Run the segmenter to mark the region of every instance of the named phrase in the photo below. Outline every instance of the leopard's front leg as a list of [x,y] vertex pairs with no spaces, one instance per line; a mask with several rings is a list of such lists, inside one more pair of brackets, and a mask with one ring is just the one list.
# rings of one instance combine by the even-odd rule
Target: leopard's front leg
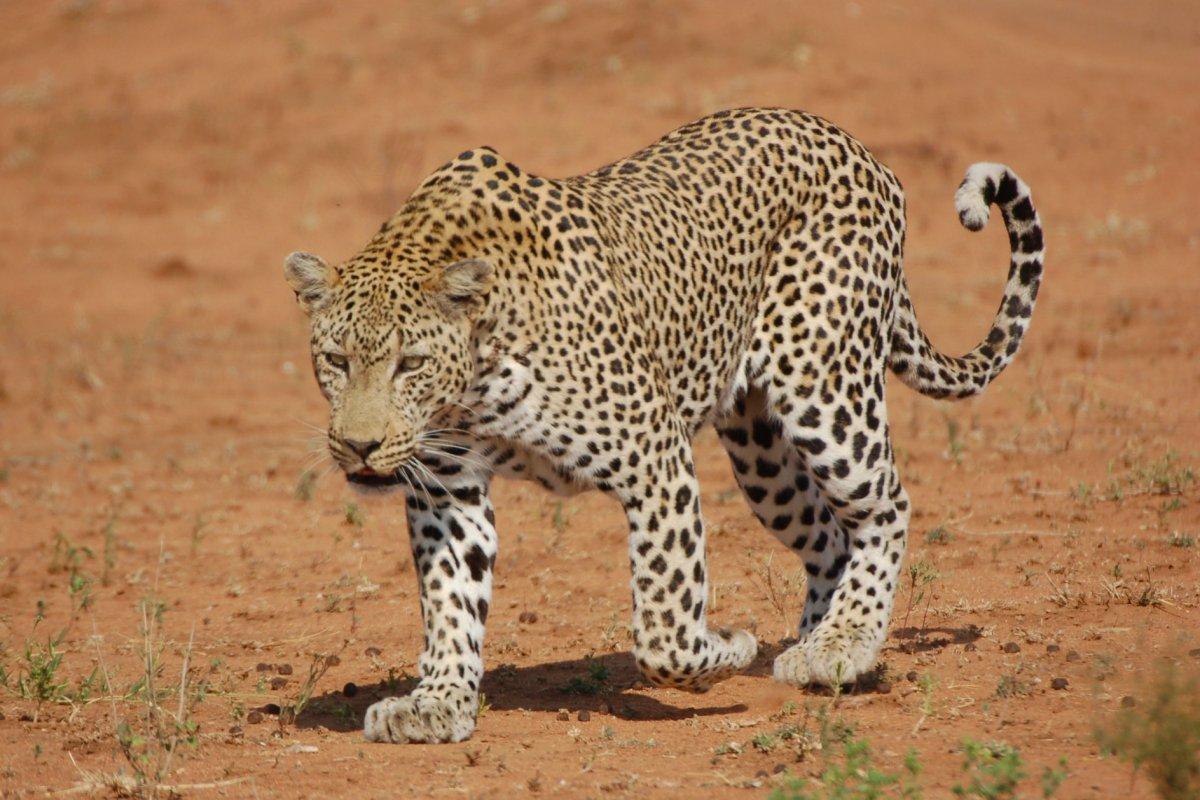
[[757,653],[756,637],[744,630],[713,630],[707,627],[705,608],[709,597],[704,526],[700,510],[700,494],[689,445],[683,435],[666,432],[658,442],[649,442],[645,451],[652,456],[638,461],[633,481],[625,481],[626,489],[619,493],[630,524],[630,557],[632,570],[634,655],[642,675],[651,683],[700,692],[748,667]]
[[478,710],[478,692],[483,673],[482,649],[492,587],[492,571],[497,549],[493,510],[484,482],[451,485],[449,494],[430,486],[428,495],[419,488],[408,497],[408,519],[414,563],[419,583],[425,642],[419,661],[419,683],[409,696],[387,698],[368,707],[363,730],[368,741],[437,743],[463,741],[472,735]]

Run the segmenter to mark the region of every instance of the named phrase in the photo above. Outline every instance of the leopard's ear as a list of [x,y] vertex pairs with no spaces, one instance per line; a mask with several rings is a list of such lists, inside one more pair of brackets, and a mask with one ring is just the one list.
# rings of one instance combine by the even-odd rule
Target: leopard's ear
[[454,263],[422,282],[422,289],[431,294],[438,308],[447,316],[453,319],[465,317],[473,318],[482,311],[487,294],[494,282],[494,270],[489,262],[479,259],[468,259]]
[[284,270],[285,279],[294,292],[299,305],[309,314],[321,309],[329,302],[333,288],[340,281],[337,271],[328,266],[319,256],[304,252],[293,252],[285,259]]

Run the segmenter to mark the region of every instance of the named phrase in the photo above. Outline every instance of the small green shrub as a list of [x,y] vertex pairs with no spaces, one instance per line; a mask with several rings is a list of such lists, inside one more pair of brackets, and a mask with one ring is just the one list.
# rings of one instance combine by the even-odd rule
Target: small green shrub
[[1200,670],[1186,670],[1171,662],[1164,662],[1146,685],[1134,706],[1124,709],[1113,721],[1110,727],[1096,731],[1096,739],[1104,750],[1132,764],[1136,770],[1144,769],[1163,800],[1193,800],[1200,796]]

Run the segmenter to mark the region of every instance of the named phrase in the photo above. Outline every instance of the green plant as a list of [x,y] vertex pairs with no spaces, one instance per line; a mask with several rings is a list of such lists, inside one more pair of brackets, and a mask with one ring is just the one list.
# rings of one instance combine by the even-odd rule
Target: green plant
[[1195,546],[1196,542],[1195,537],[1177,532],[1173,532],[1167,541],[1171,546],[1181,548],[1190,548]]
[[117,548],[116,527],[118,515],[118,509],[114,507],[109,512],[103,528],[103,570],[101,576],[101,585],[108,586],[111,582],[111,575],[116,563]]
[[1002,675],[999,681],[995,692],[995,696],[1002,699],[1005,698],[1026,696],[1030,693],[1031,687],[1028,682],[1023,679],[1016,673]]
[[829,758],[818,780],[819,788],[813,789],[807,779],[794,778],[772,792],[770,796],[771,800],[876,800],[887,797],[894,797],[906,800],[918,800],[922,795],[918,782],[921,766],[915,752],[910,751],[905,758],[903,774],[884,772],[874,764],[869,745],[865,740],[850,738],[843,745],[840,759]]
[[1164,457],[1143,467],[1137,471],[1137,475],[1148,491],[1162,495],[1176,495],[1180,494],[1195,481],[1195,472],[1189,467],[1179,466],[1179,455],[1174,451],[1169,451]]
[[935,713],[934,694],[936,687],[936,681],[931,673],[925,672],[920,675],[918,679],[918,687],[922,693],[921,711],[926,716],[931,716]]
[[295,722],[310,700],[317,684],[330,668],[340,663],[340,653],[349,645],[349,640],[345,640],[336,653],[317,653],[312,656],[307,677],[300,685],[296,694],[285,704],[281,704],[281,711],[278,718],[280,729],[286,724]]
[[299,500],[305,502],[309,501],[313,496],[317,479],[317,474],[311,470],[305,470],[300,476],[294,490],[294,496]]
[[1193,667],[1186,669],[1170,661],[1164,661],[1142,691],[1134,706],[1124,709],[1107,728],[1096,731],[1096,739],[1105,751],[1131,763],[1136,770],[1145,769],[1159,796],[1165,800],[1184,800],[1200,796],[1200,671]]
[[[927,589],[939,579],[940,575],[929,560],[922,558],[911,563],[908,568],[908,574],[910,581],[910,590],[907,609],[905,615],[905,626],[907,626],[910,613],[915,606],[920,604],[922,600],[927,598],[932,599]],[[929,604],[927,599],[922,625],[922,631],[924,631],[928,614]]]
[[606,686],[609,675],[609,670],[604,664],[589,657],[586,662],[587,676],[574,676],[562,687],[562,691],[569,694],[584,695],[595,695],[601,692]]
[[30,640],[26,642],[24,650],[24,664],[16,680],[17,694],[24,699],[33,700],[36,704],[34,716],[35,722],[40,714],[42,705],[48,702],[61,702],[67,700],[69,684],[58,675],[65,654],[60,647],[67,631],[63,630],[53,637],[48,637],[44,648]]
[[355,502],[347,502],[344,507],[344,519],[347,524],[357,527],[362,527],[365,521],[365,514]]
[[962,440],[960,426],[959,422],[947,413],[944,416],[947,433],[949,457],[957,464],[961,463],[963,455],[965,451],[965,445]]
[[1007,798],[1015,798],[1018,785],[1026,776],[1020,754],[1015,748],[1003,743],[984,744],[967,738],[963,743],[965,758],[962,768],[968,779],[965,784],[956,784],[951,788],[955,796],[979,798],[983,800],[1003,800]]
[[91,559],[95,557],[90,548],[75,546],[61,532],[57,532],[55,540],[54,550],[49,568],[50,573],[68,572],[68,592],[71,599],[72,611],[77,612],[90,607],[92,600],[91,585],[93,580],[82,571],[83,559]]
[[1059,758],[1058,769],[1047,766],[1044,769],[1041,779],[1043,798],[1049,798],[1054,795],[1069,775],[1068,767],[1068,763],[1065,757]]
[[948,528],[944,526],[938,526],[926,532],[925,539],[926,543],[933,544],[947,544],[952,540],[952,535]]
[[552,518],[552,526],[556,532],[561,533],[567,529],[569,522],[565,510],[563,501],[559,500],[555,502]]
[[[140,604],[140,676],[126,695],[138,703],[138,713],[126,718],[119,716],[114,698],[111,706],[116,738],[120,750],[133,772],[133,785],[136,795],[155,795],[163,780],[170,776],[173,761],[182,748],[195,748],[198,743],[198,727],[191,717],[193,694],[190,678],[190,662],[194,641],[194,628],[183,653],[178,687],[174,691],[176,702],[174,712],[164,703],[173,691],[160,683],[164,669],[162,655],[166,645],[162,632],[163,604],[147,597]],[[107,670],[103,679],[108,683]]]
[[208,526],[208,521],[203,513],[197,513],[194,518],[193,523],[190,542],[190,550],[192,557],[196,556],[199,551],[200,544],[204,537],[204,529]]
[[764,753],[769,753],[773,751],[783,743],[792,742],[797,744],[798,755],[806,752],[809,747],[809,737],[803,724],[791,724],[779,728],[772,732],[762,732],[752,738],[751,743],[754,748]]

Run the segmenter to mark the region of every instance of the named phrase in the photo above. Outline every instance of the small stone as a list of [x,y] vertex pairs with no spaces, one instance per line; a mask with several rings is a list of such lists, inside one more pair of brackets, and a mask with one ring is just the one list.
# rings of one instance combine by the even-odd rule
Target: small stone
[[535,624],[538,620],[538,614],[533,611],[524,611],[519,616],[519,622],[523,624]]
[[327,657],[326,662],[329,666],[338,666],[340,663],[340,657],[335,654]]
[[241,726],[237,725],[234,725],[229,728],[229,735],[236,738],[244,736],[244,732]]
[[589,710],[583,709],[585,710],[580,710],[577,714],[577,719],[581,722],[588,722],[591,718],[591,714]]
[[24,722],[33,722],[33,715],[27,712],[24,712],[19,715],[19,721]]
[[342,692],[345,697],[350,698],[356,696],[358,692],[358,688],[356,684],[352,682],[347,682],[344,686]]
[[889,694],[892,690],[892,686],[889,682],[885,681],[880,681],[876,686],[876,692],[883,694]]
[[1007,654],[1012,654],[1019,653],[1021,649],[1019,645],[1015,642],[1007,642],[1002,647],[1002,651]]
[[914,683],[918,681],[919,677],[918,673],[915,671],[909,671],[906,675],[906,679],[910,682]]
[[1068,686],[1068,679],[1061,677],[1056,677],[1051,682],[1051,688],[1055,690],[1065,690]]
[[768,774],[766,770],[760,770],[755,773],[755,777],[760,779],[764,779],[768,777]]
[[271,679],[269,685],[272,690],[280,690],[287,686],[289,682],[287,678],[281,677],[276,677]]
[[293,675],[293,668],[291,664],[285,663],[280,664],[276,665],[276,670],[279,675]]
[[1131,708],[1136,706],[1136,701],[1134,697],[1130,696],[1123,696],[1120,702],[1122,707],[1127,708]]
[[1071,662],[1077,662],[1081,661],[1081,655],[1076,651],[1072,650],[1067,652],[1065,657],[1066,661]]
[[282,709],[278,704],[270,703],[263,706],[261,710],[263,712],[270,715],[277,716],[281,714]]
[[259,662],[255,668],[257,672],[268,672],[273,671],[272,665],[265,663]]
[[1050,654],[1058,653],[1061,649],[1059,645],[1055,644],[1048,644],[1046,647],[1046,652]]
[[372,657],[372,658],[381,656],[382,652],[380,648],[374,646],[370,646],[365,649],[364,654],[368,657]]
[[570,714],[568,710],[564,708],[559,710],[556,718],[560,721],[570,721]]
[[777,763],[772,769],[772,774],[781,774],[787,770],[787,765],[783,763]]
[[969,642],[964,645],[964,651],[969,652],[973,652],[977,650],[977,645],[973,642]]
[[1189,651],[1188,655],[1195,658],[1200,658],[1200,648],[1196,648]]
[[250,712],[247,716],[247,722],[251,724],[257,724],[263,722],[263,714],[259,711],[255,710]]

